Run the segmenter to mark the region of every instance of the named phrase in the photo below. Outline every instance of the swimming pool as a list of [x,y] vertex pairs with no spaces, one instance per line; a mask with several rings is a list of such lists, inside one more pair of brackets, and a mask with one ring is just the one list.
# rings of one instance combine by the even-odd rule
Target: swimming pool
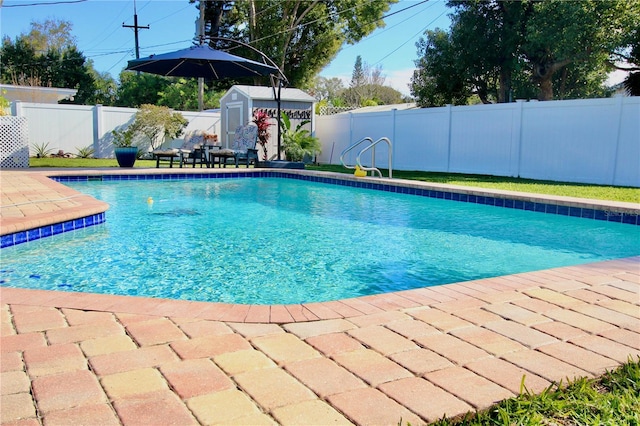
[[389,192],[270,177],[231,179],[195,179],[162,181],[79,182],[66,184],[111,204],[105,224],[3,249],[0,279],[5,286],[119,294],[240,303],[300,303],[338,299],[637,255],[640,232],[637,226],[554,215]]

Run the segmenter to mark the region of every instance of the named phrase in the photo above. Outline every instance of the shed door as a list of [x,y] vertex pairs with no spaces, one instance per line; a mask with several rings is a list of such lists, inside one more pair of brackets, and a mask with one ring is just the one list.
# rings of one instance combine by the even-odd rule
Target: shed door
[[236,128],[244,123],[244,110],[242,101],[237,103],[228,103],[226,106],[227,110],[226,119],[226,139],[227,143],[226,146],[229,147],[234,137]]

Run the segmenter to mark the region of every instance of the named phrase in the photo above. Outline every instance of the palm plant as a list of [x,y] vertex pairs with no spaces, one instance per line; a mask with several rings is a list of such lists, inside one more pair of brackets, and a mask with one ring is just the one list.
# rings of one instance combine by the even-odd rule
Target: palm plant
[[285,152],[285,156],[288,161],[302,161],[306,156],[313,157],[321,152],[321,145],[319,139],[312,135],[309,130],[301,128],[310,122],[310,120],[304,120],[299,123],[294,130],[290,119],[286,113],[282,113],[281,119],[283,146]]

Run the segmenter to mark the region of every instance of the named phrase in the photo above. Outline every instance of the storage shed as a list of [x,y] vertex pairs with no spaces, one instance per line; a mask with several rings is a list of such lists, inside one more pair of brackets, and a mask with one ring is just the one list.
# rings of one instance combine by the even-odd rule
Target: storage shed
[[[233,85],[220,100],[221,110],[221,140],[224,147],[230,147],[237,126],[247,124],[252,121],[253,113],[258,110],[263,110],[271,117],[270,140],[267,146],[267,160],[277,159],[277,128],[277,104],[272,87],[239,85]],[[291,125],[294,130],[301,121],[310,120],[309,124],[304,127],[313,133],[315,129],[314,106],[316,99],[300,89],[290,88],[281,88],[281,111],[287,114],[291,120]],[[259,151],[259,157],[262,161],[264,155],[262,147],[258,147]]]

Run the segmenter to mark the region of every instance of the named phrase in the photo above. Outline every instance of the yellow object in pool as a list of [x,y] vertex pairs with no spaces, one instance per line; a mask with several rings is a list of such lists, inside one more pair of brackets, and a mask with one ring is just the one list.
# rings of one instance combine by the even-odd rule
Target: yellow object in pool
[[147,202],[147,203],[151,205],[151,203],[152,205],[154,201],[152,197],[148,197]]
[[367,176],[367,172],[359,167],[360,166],[356,165],[354,175],[358,177],[363,177]]

